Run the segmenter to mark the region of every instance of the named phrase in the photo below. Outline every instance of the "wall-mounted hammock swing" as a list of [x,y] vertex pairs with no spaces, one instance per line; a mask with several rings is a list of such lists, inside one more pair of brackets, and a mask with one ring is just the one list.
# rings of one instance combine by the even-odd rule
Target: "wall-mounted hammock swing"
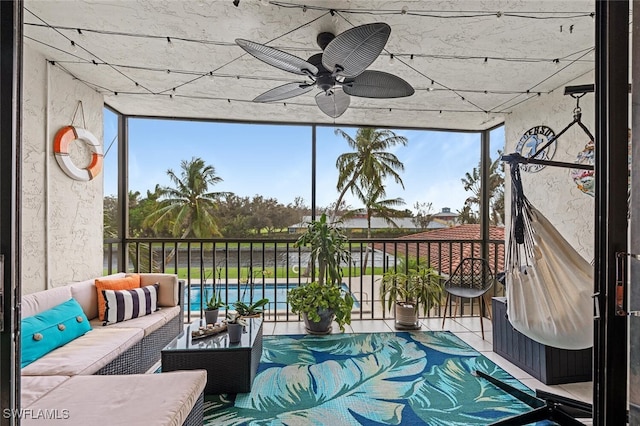
[[[519,165],[529,163],[577,169],[593,170],[593,165],[559,162],[534,158],[576,123],[593,141],[594,137],[581,121],[579,102],[574,112],[573,121],[528,159],[516,153],[501,157],[509,163],[512,183],[511,226],[507,249],[506,289],[508,318],[513,327],[523,334],[543,344],[564,349],[584,349],[593,346],[593,268],[562,236],[558,231],[526,198],[523,191]],[[582,95],[573,97],[579,100]]]

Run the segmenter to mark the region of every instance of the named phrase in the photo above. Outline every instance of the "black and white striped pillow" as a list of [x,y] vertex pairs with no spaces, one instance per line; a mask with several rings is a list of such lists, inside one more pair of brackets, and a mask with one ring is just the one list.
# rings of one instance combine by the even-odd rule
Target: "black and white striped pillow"
[[151,314],[157,310],[157,299],[159,284],[155,284],[127,290],[104,290],[102,291],[106,304],[104,325],[111,324]]

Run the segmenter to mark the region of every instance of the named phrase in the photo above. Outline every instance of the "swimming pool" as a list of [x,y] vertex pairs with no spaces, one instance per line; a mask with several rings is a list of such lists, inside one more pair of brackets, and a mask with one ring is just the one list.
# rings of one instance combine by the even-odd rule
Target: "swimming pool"
[[[269,299],[269,303],[265,310],[286,310],[287,292],[291,289],[297,287],[297,283],[292,284],[280,283],[275,284],[265,284],[263,289],[263,284],[254,285],[253,290],[253,298],[251,299],[251,286],[244,284],[240,284],[240,297],[238,294],[238,284],[229,284],[227,293],[222,284],[216,284],[216,291],[220,288],[222,298],[224,302],[230,305],[239,300],[249,304],[250,300],[254,302],[263,298]],[[184,301],[189,301],[188,306],[191,311],[199,311],[201,307],[201,291],[200,284],[191,284],[191,293],[189,298],[188,287],[185,287],[184,294]],[[204,291],[205,299],[213,295],[213,284],[204,284]],[[342,286],[343,290],[348,291],[348,286],[343,283]],[[354,299],[354,307],[359,307],[358,301]]]

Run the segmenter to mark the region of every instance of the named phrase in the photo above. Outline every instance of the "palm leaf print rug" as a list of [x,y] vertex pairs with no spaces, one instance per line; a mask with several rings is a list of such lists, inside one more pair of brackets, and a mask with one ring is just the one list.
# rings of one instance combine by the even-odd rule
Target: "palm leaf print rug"
[[261,361],[251,392],[246,394],[205,396],[204,425],[235,425],[239,424],[262,425],[379,425],[420,424],[449,426],[486,425],[500,419],[531,410],[531,408],[472,372],[480,370],[532,395],[532,391],[450,332],[428,331],[424,332],[397,332],[356,334],[265,336]]

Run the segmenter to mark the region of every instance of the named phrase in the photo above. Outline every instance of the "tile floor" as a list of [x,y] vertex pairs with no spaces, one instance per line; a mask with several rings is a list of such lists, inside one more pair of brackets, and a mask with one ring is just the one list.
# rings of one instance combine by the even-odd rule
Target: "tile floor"
[[[592,399],[592,382],[587,382],[547,386],[492,351],[492,324],[488,318],[483,321],[485,340],[482,339],[478,317],[460,317],[446,320],[444,330],[450,331],[531,389],[539,389],[559,395],[586,402],[591,403]],[[347,333],[376,332],[394,332],[394,320],[353,320],[350,325],[345,326]],[[268,335],[295,334],[305,334],[304,322],[265,322],[263,326],[263,334]],[[442,330],[442,319],[422,319],[422,330],[431,330],[438,331]],[[339,329],[335,326],[332,333],[340,333]],[[583,420],[586,425],[591,424],[590,419]]]

